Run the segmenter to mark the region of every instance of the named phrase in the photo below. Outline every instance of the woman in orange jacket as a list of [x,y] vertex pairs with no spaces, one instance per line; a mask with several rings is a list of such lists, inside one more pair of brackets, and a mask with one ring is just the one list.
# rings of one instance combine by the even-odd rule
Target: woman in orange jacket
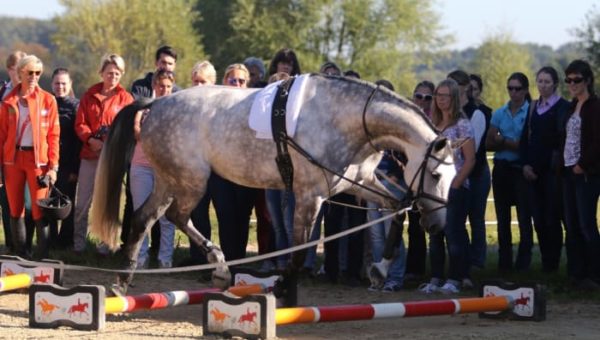
[[94,186],[95,175],[100,153],[111,124],[119,111],[134,100],[131,94],[126,91],[120,84],[120,80],[125,70],[125,63],[119,55],[113,54],[106,54],[102,59],[99,73],[103,81],[91,86],[81,99],[79,107],[77,111],[75,123],[75,132],[83,144],[80,155],[81,159],[78,177],[79,181],[76,196],[74,230],[74,251],[78,253],[85,251],[88,224],[88,217]]
[[42,180],[48,178],[50,183],[55,183],[58,169],[60,125],[58,119],[57,104],[53,95],[41,89],[38,84],[43,69],[43,65],[40,59],[32,54],[21,59],[17,64],[16,68],[21,81],[5,98],[0,109],[0,154],[9,204],[11,218],[10,222],[14,248],[18,255],[27,257],[25,246],[26,234],[24,220],[24,189],[27,182],[32,200],[32,215],[36,225],[37,241],[36,257],[42,258],[48,256],[48,236],[49,230],[48,223],[44,220],[42,211],[37,204],[37,200],[46,197],[48,189]]

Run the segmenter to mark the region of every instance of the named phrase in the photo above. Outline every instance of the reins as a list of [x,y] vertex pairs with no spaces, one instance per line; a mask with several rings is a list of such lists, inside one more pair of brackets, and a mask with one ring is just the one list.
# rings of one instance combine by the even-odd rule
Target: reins
[[[447,206],[447,200],[427,193],[424,189],[424,177],[428,161],[432,159],[436,161],[440,164],[450,164],[432,154],[434,146],[438,141],[438,137],[428,145],[426,153],[417,171],[410,182],[409,190],[406,190],[406,196],[401,200],[380,191],[364,185],[356,181],[345,176],[341,173],[326,166],[317,160],[294,140],[287,135],[279,140],[285,143],[297,152],[312,164],[352,184],[386,199],[401,203],[401,207],[409,207],[416,199],[427,199],[439,203],[439,206],[424,212],[426,213],[438,210]],[[373,136],[368,129],[366,118],[367,110],[375,95],[379,89],[379,85],[370,92],[362,111],[362,125],[369,144],[375,151],[380,152],[373,142]],[[366,210],[373,210],[373,208],[369,208],[328,200],[330,203]],[[416,194],[410,190],[418,177],[420,179]],[[380,210],[378,207],[374,209]]]

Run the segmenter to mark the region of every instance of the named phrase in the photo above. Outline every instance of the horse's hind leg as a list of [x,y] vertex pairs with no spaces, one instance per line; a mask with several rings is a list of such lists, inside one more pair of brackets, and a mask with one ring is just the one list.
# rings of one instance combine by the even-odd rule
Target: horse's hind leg
[[[189,218],[194,205],[188,204],[183,205],[181,202],[197,202],[197,199],[181,199],[178,197],[169,208],[166,213],[166,217],[182,230],[185,234],[189,236],[191,241],[198,245],[205,255],[210,263],[225,263],[225,258],[221,249],[200,233],[192,224]],[[231,275],[227,266],[223,264],[222,266],[218,266],[213,273],[212,279],[214,286],[221,288],[226,288],[230,285],[231,279]]]
[[119,274],[117,286],[113,291],[117,294],[124,294],[133,278],[133,272],[136,268],[139,253],[144,237],[157,220],[163,215],[171,203],[172,199],[168,197],[165,185],[155,177],[154,186],[154,190],[143,204],[139,208],[134,211],[130,233],[124,251],[125,261],[124,266],[129,272]]

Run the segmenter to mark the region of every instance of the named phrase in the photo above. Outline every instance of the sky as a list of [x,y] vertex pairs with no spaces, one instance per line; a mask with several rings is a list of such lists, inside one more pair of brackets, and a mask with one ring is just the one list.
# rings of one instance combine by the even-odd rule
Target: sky
[[[444,27],[443,32],[453,34],[455,41],[449,48],[462,49],[469,47],[477,47],[486,37],[501,32],[509,32],[514,40],[521,43],[529,42],[548,45],[555,48],[567,42],[576,40],[570,31],[577,27],[581,27],[585,21],[585,16],[596,3],[596,9],[600,12],[600,3],[596,0],[547,0],[543,1],[533,0],[434,0],[434,8],[441,18],[441,23]],[[63,9],[58,0],[1,0],[0,5],[0,15],[25,16],[46,19],[61,13]]]

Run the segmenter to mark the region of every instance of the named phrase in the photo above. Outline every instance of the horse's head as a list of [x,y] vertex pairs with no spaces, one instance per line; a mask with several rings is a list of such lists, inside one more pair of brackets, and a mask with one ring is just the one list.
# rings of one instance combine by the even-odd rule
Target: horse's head
[[413,162],[408,164],[405,173],[405,178],[410,187],[416,201],[416,205],[421,213],[421,219],[420,224],[425,230],[431,233],[436,233],[440,231],[444,228],[446,221],[446,204],[451,183],[456,173],[454,165],[453,154],[450,143],[446,138],[441,137],[436,139],[427,147],[425,155],[422,154],[421,163]]

